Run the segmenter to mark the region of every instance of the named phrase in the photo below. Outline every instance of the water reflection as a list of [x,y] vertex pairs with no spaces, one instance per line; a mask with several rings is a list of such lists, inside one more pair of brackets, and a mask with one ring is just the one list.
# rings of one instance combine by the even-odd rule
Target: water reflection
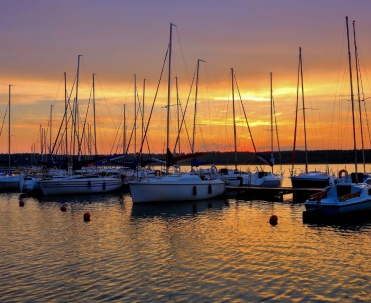
[[371,212],[367,212],[351,214],[341,215],[331,217],[327,216],[322,216],[319,213],[303,211],[303,223],[311,227],[323,227],[330,226],[335,228],[344,229],[358,230],[365,226],[369,226],[371,223]]
[[158,216],[162,217],[185,216],[191,216],[196,214],[202,212],[206,211],[210,209],[222,210],[223,208],[228,206],[228,201],[223,198],[221,199],[215,199],[196,201],[186,201],[170,203],[169,202],[163,203],[153,203],[133,204],[131,213],[132,217],[156,217]]

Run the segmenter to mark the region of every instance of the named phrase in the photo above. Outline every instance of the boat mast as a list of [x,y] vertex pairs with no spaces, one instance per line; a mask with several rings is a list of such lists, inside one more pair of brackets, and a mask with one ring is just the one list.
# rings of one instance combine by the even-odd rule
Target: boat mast
[[9,85],[9,89],[8,104],[8,174],[11,175],[11,169],[10,171],[11,162],[10,155],[11,137],[10,129],[11,123],[11,85]]
[[358,179],[357,162],[357,154],[356,141],[355,124],[354,105],[354,95],[353,91],[352,72],[352,68],[351,57],[350,46],[349,31],[348,22],[348,18],[346,15],[346,24],[347,34],[348,54],[349,67],[350,87],[351,98],[352,112],[353,134],[354,149],[355,157],[355,183],[358,183]]
[[298,80],[298,85],[301,81],[301,89],[302,103],[303,117],[304,137],[305,159],[305,172],[308,173],[308,156],[307,143],[306,124],[305,105],[304,91],[303,76],[302,61],[302,57],[301,46],[299,49],[299,61],[300,77]]
[[143,89],[142,106],[142,125],[141,130],[142,128],[141,135],[141,142],[145,141],[144,140],[144,121],[145,105],[145,93],[146,83],[146,79],[143,79]]
[[68,109],[67,100],[67,87],[66,72],[64,72],[64,81],[65,99],[65,138],[66,158],[68,155],[68,124],[67,113]]
[[197,67],[196,80],[195,97],[194,117],[193,132],[192,144],[192,148],[191,152],[194,153],[195,145],[195,135],[196,123],[197,105],[198,91],[199,73],[199,66],[200,62],[206,62],[198,58],[197,63]]
[[[273,159],[273,93],[272,76],[272,72],[270,72],[270,106],[271,124],[271,132],[270,130],[271,136],[271,162]],[[272,174],[273,172],[273,165],[270,167],[272,168]],[[273,161],[272,163],[273,164]]]
[[50,120],[49,125],[50,123],[49,127],[50,125],[49,143],[49,153],[53,152],[52,151],[52,117],[53,109],[53,105],[51,105],[50,110]]
[[95,95],[95,75],[93,72],[93,84],[92,82],[93,88],[93,111],[94,129],[94,149],[95,155],[98,155],[97,148],[97,143],[96,126],[96,112]]
[[126,152],[126,104],[124,104],[124,111],[123,116],[124,114],[123,129],[123,154],[127,153]]
[[[178,153],[180,154],[181,149],[180,140],[180,133],[181,129],[180,122],[180,106],[178,82],[178,77],[175,77],[176,88],[177,102],[177,117],[178,131],[178,135],[179,141],[177,138],[178,146]],[[175,148],[176,150],[176,147]]]
[[170,127],[170,108],[171,88],[171,65],[172,45],[172,28],[174,24],[170,23],[170,33],[168,51],[169,49],[168,68],[168,78],[167,107],[167,122],[166,143],[166,173],[168,173],[169,160],[170,160],[168,155],[169,145],[170,141],[169,143],[170,137],[169,139]]
[[[75,155],[75,151],[76,139],[77,139],[79,143],[79,124],[78,117],[79,119],[78,100],[78,93],[79,77],[80,57],[83,55],[78,55],[77,75],[76,76],[76,92],[75,99],[74,122],[74,127],[73,146],[73,153],[71,154]],[[80,154],[80,144],[78,144],[78,153],[77,155],[79,158]]]
[[134,76],[134,154],[136,154],[136,141],[137,143],[136,136],[136,131],[137,113],[137,106],[136,89],[136,74],[132,75]]
[[354,20],[353,22],[353,31],[354,41],[355,57],[356,71],[357,87],[357,91],[359,108],[360,128],[360,132],[362,148],[362,149],[363,171],[366,172],[365,161],[364,143],[363,130],[362,116],[361,109],[361,98],[359,80],[359,74],[360,72],[358,62],[359,64],[358,54],[358,50],[356,41],[355,22]]
[[232,102],[233,120],[234,139],[234,156],[235,168],[237,171],[237,146],[236,127],[235,112],[235,108],[234,89],[234,70],[232,67],[231,69],[232,95]]

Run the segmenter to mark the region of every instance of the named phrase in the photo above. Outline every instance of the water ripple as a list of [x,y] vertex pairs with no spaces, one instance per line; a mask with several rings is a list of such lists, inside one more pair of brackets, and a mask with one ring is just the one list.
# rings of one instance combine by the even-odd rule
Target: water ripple
[[[173,205],[155,205],[133,206],[128,196],[109,196],[82,198],[53,198],[46,200],[27,199],[25,207],[19,208],[17,195],[0,195],[0,256],[0,268],[2,275],[0,282],[0,302],[217,302],[369,302],[371,291],[371,272],[369,259],[371,255],[371,221],[364,221],[346,225],[303,225],[301,216],[304,206],[260,201],[215,200],[203,202],[181,203],[178,207]],[[269,216],[274,213],[279,217],[278,226],[269,225]],[[91,214],[91,221],[85,223],[82,216],[88,210]],[[59,211],[62,204],[67,206],[67,212]]]

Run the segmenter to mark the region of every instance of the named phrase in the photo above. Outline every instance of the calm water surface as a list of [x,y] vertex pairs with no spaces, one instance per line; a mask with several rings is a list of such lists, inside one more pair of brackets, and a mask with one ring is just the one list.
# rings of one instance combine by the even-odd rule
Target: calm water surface
[[[0,194],[0,302],[371,302],[371,218],[359,219],[341,224],[304,224],[302,220],[303,204],[294,204],[287,200],[283,202],[245,201],[232,198],[177,204],[133,205],[129,194],[84,197],[50,198],[46,199],[24,198],[25,206],[19,207],[19,194]],[[278,223],[275,227],[269,224],[269,219],[272,214],[278,215]],[[91,213],[91,221],[84,223],[83,216],[85,212]],[[68,207],[65,213],[59,209],[64,203]]]

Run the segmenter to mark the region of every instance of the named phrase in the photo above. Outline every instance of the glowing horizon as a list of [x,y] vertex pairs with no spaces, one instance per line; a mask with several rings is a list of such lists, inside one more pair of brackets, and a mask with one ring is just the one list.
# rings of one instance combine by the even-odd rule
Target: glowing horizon
[[[308,149],[352,149],[349,78],[345,31],[345,15],[351,15],[357,22],[357,34],[363,94],[367,97],[370,90],[368,57],[371,47],[371,42],[367,41],[367,30],[371,25],[366,12],[371,4],[362,3],[357,7],[347,1],[340,1],[335,14],[332,1],[322,4],[314,21],[310,13],[320,4],[315,1],[297,6],[283,21],[281,7],[272,1],[277,13],[267,16],[265,4],[258,4],[233,2],[230,13],[226,12],[224,1],[219,1],[214,13],[221,18],[231,13],[237,15],[252,9],[250,18],[242,18],[226,24],[207,18],[207,10],[198,11],[204,18],[190,23],[180,12],[186,4],[180,3],[166,13],[151,15],[152,3],[146,0],[146,8],[132,3],[110,3],[106,7],[98,1],[91,1],[91,10],[79,20],[82,9],[78,4],[67,25],[64,18],[69,14],[68,5],[57,6],[37,0],[32,5],[41,6],[51,14],[30,16],[27,12],[28,2],[21,0],[22,7],[8,1],[1,14],[10,31],[3,31],[2,45],[6,45],[0,59],[3,67],[0,73],[0,121],[4,123],[0,140],[0,153],[7,153],[7,116],[4,120],[8,99],[8,84],[12,85],[11,149],[13,153],[30,152],[35,146],[38,153],[41,149],[40,128],[49,134],[50,117],[52,113],[52,141],[54,141],[64,113],[64,72],[67,76],[67,90],[72,102],[75,94],[72,90],[77,68],[77,55],[82,54],[79,83],[79,97],[80,119],[85,120],[86,109],[90,106],[87,124],[92,125],[91,97],[92,89],[92,74],[96,73],[97,150],[102,154],[122,152],[123,136],[123,109],[125,104],[128,141],[134,124],[134,93],[133,74],[136,74],[138,102],[142,100],[144,78],[146,82],[144,121],[145,128],[156,91],[168,42],[169,22],[164,21],[171,16],[177,26],[173,34],[173,48],[171,100],[171,124],[170,147],[174,148],[177,130],[177,116],[175,76],[178,80],[179,98],[183,111],[190,96],[180,143],[184,153],[189,152],[192,139],[195,87],[190,91],[197,59],[205,60],[200,66],[197,107],[195,147],[197,151],[231,151],[234,147],[230,69],[234,68],[238,85],[235,91],[237,142],[239,151],[254,150],[240,102],[241,97],[256,148],[261,151],[270,149],[270,98],[269,73],[273,72],[273,93],[281,150],[292,150],[293,144],[297,83],[298,49],[302,45],[304,76]],[[151,153],[163,153],[166,143],[167,64],[165,68],[148,131],[147,138]],[[302,106],[299,102],[297,137],[297,149],[303,148]],[[139,149],[142,133],[142,122],[140,116],[137,121],[137,141],[135,145],[132,138],[129,153]],[[122,19],[111,13],[121,9],[130,22],[122,23]],[[148,17],[148,23],[130,18],[136,12]],[[364,135],[368,133],[367,100],[365,99]],[[209,0],[198,2],[190,1],[186,5],[206,7]],[[357,100],[356,78],[353,74],[355,100]],[[360,133],[359,115],[356,119],[357,134]],[[99,20],[99,25],[90,21],[93,17]],[[100,8],[102,13],[97,13],[93,8]],[[9,18],[14,13],[16,21]],[[145,142],[144,152],[149,151]],[[368,148],[371,140],[365,140]],[[362,145],[358,137],[357,146]],[[185,126],[190,138],[186,137]],[[83,33],[84,39],[78,38]],[[49,144],[49,137],[44,141]]]

